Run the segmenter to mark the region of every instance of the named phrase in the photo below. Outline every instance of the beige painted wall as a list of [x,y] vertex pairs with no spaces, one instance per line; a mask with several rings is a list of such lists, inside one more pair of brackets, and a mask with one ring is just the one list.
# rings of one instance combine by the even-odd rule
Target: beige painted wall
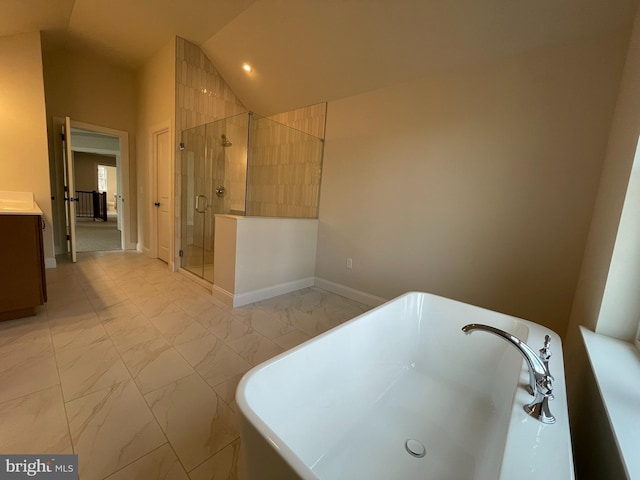
[[79,152],[73,152],[74,172],[74,179],[75,181],[74,186],[76,191],[90,191],[97,190],[98,183],[97,178],[97,166],[92,159],[88,159],[84,158],[84,154]]
[[51,193],[49,179],[49,166],[47,150],[47,132],[41,46],[39,32],[0,37],[0,190],[25,191],[33,191],[38,204],[43,211],[47,227],[44,233],[44,246],[45,256],[49,264],[55,262],[52,219]]
[[75,50],[64,50],[44,48],[43,60],[50,157],[54,157],[54,138],[53,117],[61,117],[70,116],[71,120],[128,132],[129,136],[129,174],[130,198],[125,198],[131,208],[128,223],[131,234],[131,241],[135,243],[137,234],[136,186],[136,86],[134,72],[95,55]]
[[116,157],[83,152],[73,152],[74,162],[74,177],[76,190],[89,191],[98,190],[98,182],[97,169],[98,165],[108,165],[116,167]]
[[[138,242],[146,253],[150,248],[150,216],[152,212],[152,203],[157,200],[151,198],[155,180],[151,178],[150,170],[152,157],[152,132],[159,127],[168,123],[171,129],[170,134],[172,141],[174,137],[175,119],[175,39],[173,38],[147,61],[138,71],[136,76],[138,96],[137,108],[138,112],[137,126],[138,140],[136,147],[137,165],[138,169],[137,174],[138,216],[140,220],[138,227]],[[175,150],[172,144],[171,153],[171,163],[175,162],[174,154]]]
[[[629,31],[585,42],[520,56],[498,64],[428,78],[329,103],[320,208],[320,221],[316,276],[387,299],[409,290],[424,290],[535,321],[565,334],[583,253],[622,68]],[[353,269],[345,269],[346,257],[353,258]]]

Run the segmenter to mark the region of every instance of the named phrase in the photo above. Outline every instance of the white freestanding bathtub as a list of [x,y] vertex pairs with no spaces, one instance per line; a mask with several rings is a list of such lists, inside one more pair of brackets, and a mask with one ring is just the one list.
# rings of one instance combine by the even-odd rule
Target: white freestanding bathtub
[[[551,479],[565,480],[574,478],[560,337],[553,332],[533,323],[426,293],[408,293],[341,325],[250,370],[239,384],[237,394],[249,474],[252,479],[456,479]],[[530,377],[521,353],[503,339],[480,332],[465,336],[460,329],[467,323],[483,323],[514,334],[536,351],[543,346],[544,336],[550,334],[553,353],[548,367],[555,378],[550,408],[557,422],[548,426],[526,415],[522,407],[532,399],[525,389]]]

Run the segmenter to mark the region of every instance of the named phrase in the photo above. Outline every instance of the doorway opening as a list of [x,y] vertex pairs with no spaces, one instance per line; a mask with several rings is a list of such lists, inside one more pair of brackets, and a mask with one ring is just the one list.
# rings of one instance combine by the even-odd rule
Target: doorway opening
[[[71,132],[71,149],[73,160],[72,164],[76,199],[75,219],[76,251],[81,252],[122,250],[122,222],[118,220],[117,200],[118,190],[118,172],[120,153],[120,143],[118,137],[94,131],[74,127],[72,123]],[[108,168],[112,169],[111,192],[108,191]],[[112,211],[110,216],[108,204],[112,203]]]
[[[119,250],[122,244],[121,231],[118,227],[117,196],[117,159],[115,155],[104,155],[72,151],[75,179],[75,196],[78,200],[76,207],[76,251],[81,252]],[[78,132],[72,129],[72,135],[78,135]]]
[[131,243],[127,220],[129,216],[128,203],[124,202],[128,195],[128,133],[121,131],[60,118],[54,118],[54,127],[62,134],[56,137],[54,170],[51,178],[55,180],[54,193],[54,234],[57,254],[69,253],[73,262],[76,252],[115,250],[136,248]]

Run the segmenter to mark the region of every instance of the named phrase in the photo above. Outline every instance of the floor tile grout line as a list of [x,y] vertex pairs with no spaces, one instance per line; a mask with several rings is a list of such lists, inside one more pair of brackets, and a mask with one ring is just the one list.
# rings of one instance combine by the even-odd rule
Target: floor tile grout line
[[123,466],[117,470],[111,473],[101,480],[107,480],[114,475],[118,474],[118,473],[132,465],[134,463],[149,455],[167,445],[173,452],[177,460],[180,464],[184,472],[188,477],[188,473],[180,461],[178,456],[170,442],[167,439],[167,442],[162,444],[148,452],[143,455],[135,460]]
[[[190,474],[197,466],[192,468],[191,470],[188,470],[181,459],[170,440],[167,434],[159,423],[159,421],[155,413],[149,404],[148,400],[147,400],[143,394],[143,398],[160,429],[167,440],[167,442],[171,447],[175,454],[183,469],[187,474],[190,479]],[[222,401],[226,405],[224,401],[206,381],[205,379],[201,377],[198,372],[194,370],[194,374],[197,375],[199,376],[206,386],[210,388],[212,392],[216,397],[218,401]],[[153,390],[145,394],[148,395],[161,389],[164,388],[173,383],[176,383],[181,380],[188,377],[186,376],[173,382],[168,383],[168,384]],[[205,459],[202,463],[208,460],[217,454],[221,449]],[[234,413],[232,409],[227,405],[227,407]],[[240,437],[235,437],[234,440],[238,438]]]
[[[218,398],[220,400],[229,408],[231,408],[223,398],[219,395],[217,393],[214,389],[204,377],[188,360],[182,353],[177,347],[176,350],[186,363],[190,365],[196,375],[198,375],[201,379],[212,391]],[[167,386],[180,380],[180,379],[169,383],[163,387],[157,388],[147,393],[151,393],[154,391],[158,390]],[[225,382],[223,381],[215,385],[219,385]],[[247,372],[243,372],[243,374]],[[181,378],[187,378],[186,377]],[[227,381],[229,380],[224,380]]]
[[40,388],[37,389],[25,394],[20,395],[16,397],[10,398],[5,399],[0,402],[0,405],[7,403],[18,401],[25,398],[35,394],[37,394],[54,387],[61,387],[59,383],[54,385],[50,385],[46,387]]
[[166,438],[167,437],[167,442],[169,446],[173,452],[177,460],[181,466],[183,470],[187,476],[187,478],[190,478],[189,474],[185,466],[182,461],[178,455],[176,450],[172,443],[168,440],[168,438],[165,432],[163,430],[163,435],[164,433]]
[[[216,392],[214,386],[210,385],[208,381],[204,377],[184,356],[180,350],[176,348],[176,350],[181,356],[193,369],[195,374],[198,375],[205,385],[209,388],[219,401],[221,401],[233,414],[234,420],[236,424],[237,424],[237,413],[233,407],[229,404],[228,404],[226,400]],[[216,386],[226,382],[233,378],[234,378],[238,375],[235,375],[230,378],[221,382],[219,382]],[[212,335],[219,341],[222,341],[212,332],[208,332]],[[250,369],[241,373],[241,375],[245,375],[253,366],[253,364]],[[180,380],[175,381],[170,383],[175,383]],[[159,390],[158,389],[152,390],[154,391]],[[147,393],[153,393],[151,391]],[[235,425],[239,428],[239,425]],[[187,471],[189,472],[194,469]],[[185,376],[181,378],[186,378]],[[204,328],[208,331],[208,329]],[[235,394],[234,397],[235,400]],[[165,387],[160,387],[161,388]]]
[[214,453],[195,466],[190,470],[185,470],[189,476],[190,478],[191,473],[195,471],[198,468],[210,460],[218,454],[223,450],[231,445],[235,442],[240,439],[240,436],[238,436],[229,441],[228,443],[221,447]]
[[[76,455],[76,449],[71,429],[69,418],[69,414],[67,410],[67,403],[65,400],[60,371],[59,363],[57,354],[57,350],[53,341],[53,336],[50,325],[48,325],[51,339],[52,348],[54,356],[54,360],[56,365],[56,371],[58,375],[59,386],[61,399],[63,407],[67,429],[68,437],[71,445],[72,451]],[[49,319],[47,316],[47,320],[49,323]]]
[[[146,393],[143,393],[136,381],[136,376],[134,376],[121,354],[118,352],[121,358],[121,360],[129,372],[136,386],[140,392],[143,397],[148,394],[154,391],[158,390],[178,381],[181,379],[191,375],[194,373],[197,373],[193,367],[184,358],[177,349],[176,349],[167,341],[169,348],[174,350],[184,359],[186,364],[192,369],[192,373],[183,376],[175,380],[170,381],[166,383],[154,388]],[[129,351],[132,347],[131,347],[125,351]],[[145,342],[140,342],[138,345]],[[167,340],[163,338],[165,341]]]
[[[108,337],[112,347],[116,352],[118,358],[123,364],[130,378],[95,391],[73,399],[68,401],[70,402],[105,389],[114,387],[114,386],[125,382],[131,380],[132,384],[137,390],[150,414],[164,438],[176,455],[176,458],[179,459],[165,432],[162,428],[140,389],[135,381],[135,379],[124,361],[120,352],[116,347],[109,331],[105,328]],[[67,425],[69,430],[70,440],[72,443],[72,447],[75,453],[75,445],[73,445],[73,439],[70,430],[70,424],[68,420],[68,414],[66,410],[66,404],[69,402],[65,402],[63,397],[63,401],[65,409],[65,414],[67,418]],[[152,452],[150,451],[143,454],[122,467],[125,468],[135,462]],[[111,472],[105,477],[105,479],[117,472]],[[62,395],[62,385],[60,382],[61,391]],[[186,469],[182,466],[185,473]],[[102,325],[104,322],[100,321]]]
[[[173,444],[171,442],[167,434],[160,424],[158,419],[156,415],[153,411],[147,400],[146,395],[166,387],[181,380],[190,375],[187,375],[178,379],[158,387],[151,390],[144,395],[134,378],[133,383],[142,397],[148,409],[155,421],[166,440],[168,444],[174,453],[178,461],[189,478],[189,472],[178,455]],[[191,375],[195,374],[199,376],[202,380],[211,390],[218,400],[226,404],[223,399],[219,396],[217,394],[213,389],[192,365],[187,361],[179,350],[175,348],[175,346],[171,344],[162,331],[159,330],[147,315],[143,312],[141,312],[146,319],[153,327],[157,329],[160,334],[170,347],[175,350],[192,369],[193,371]],[[132,377],[134,377],[124,361],[122,357],[122,353],[116,348],[117,353]],[[122,468],[125,468],[134,462],[132,462],[127,465]],[[208,457],[207,460],[213,456]],[[110,335],[108,331],[106,333]],[[148,452],[146,455],[152,452]],[[229,406],[226,407],[230,408]],[[134,460],[137,461],[138,459]]]
[[[224,344],[226,346],[239,356],[252,365],[252,368],[264,362],[255,363],[248,359],[243,357],[233,346],[229,345],[227,339],[221,337],[213,331],[210,327],[203,325],[199,322],[207,331],[208,331]],[[232,342],[241,338],[251,333],[255,333],[257,335],[261,337],[268,342],[272,343],[279,347],[276,343],[258,331],[251,325],[247,324],[241,320],[238,320],[246,325],[250,330],[241,336],[236,339],[231,340]]]

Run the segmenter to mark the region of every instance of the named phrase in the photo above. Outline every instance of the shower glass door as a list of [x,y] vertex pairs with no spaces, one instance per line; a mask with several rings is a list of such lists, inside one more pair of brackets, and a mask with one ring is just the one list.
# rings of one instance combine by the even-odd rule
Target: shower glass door
[[205,179],[206,165],[206,129],[204,125],[184,131],[182,135],[182,142],[183,148],[181,156],[181,226],[182,250],[181,267],[190,272],[200,277],[204,277],[204,251],[207,240],[205,236],[206,232],[208,191]]
[[243,216],[246,190],[247,125],[248,119],[247,113],[183,131],[182,138],[183,148],[181,158],[181,220],[182,254],[181,267],[213,284],[214,260],[215,214],[231,213]]

